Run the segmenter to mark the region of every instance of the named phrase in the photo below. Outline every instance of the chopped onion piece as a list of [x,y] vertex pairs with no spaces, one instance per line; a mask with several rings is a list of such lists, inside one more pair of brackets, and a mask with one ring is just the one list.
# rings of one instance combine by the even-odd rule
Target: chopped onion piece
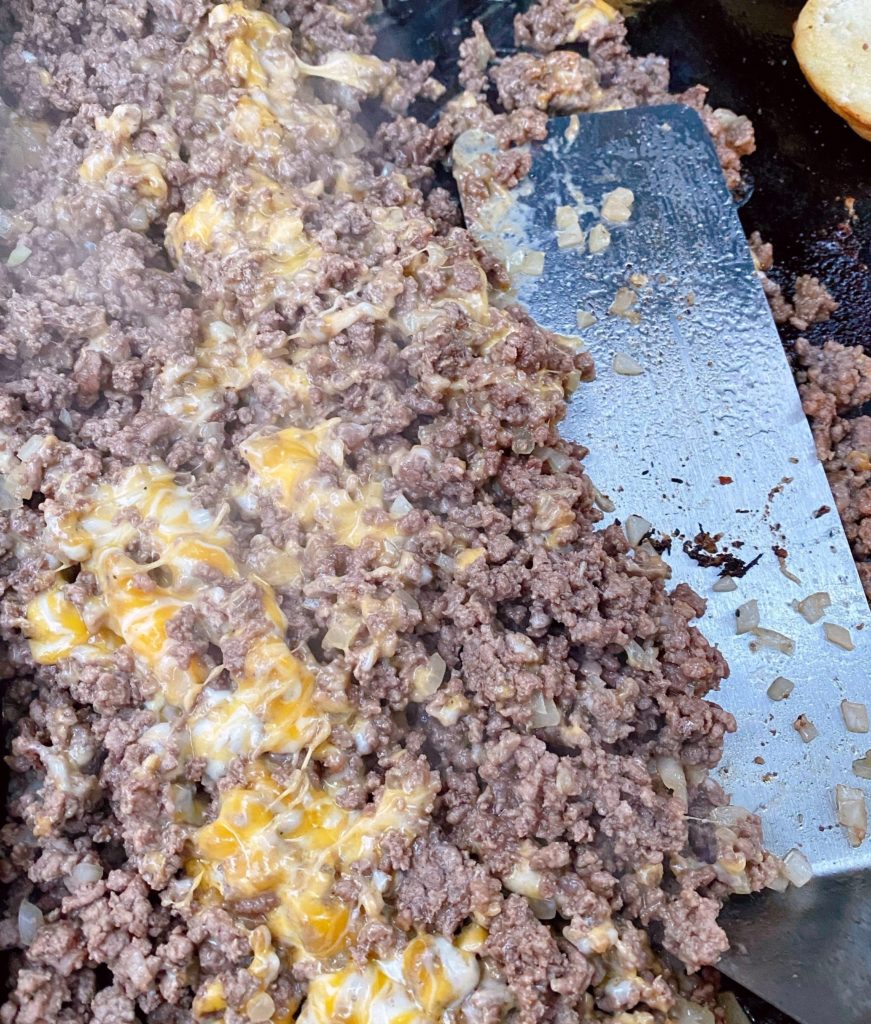
[[758,646],[780,651],[780,652],[789,656],[793,655],[795,651],[795,641],[779,632],[762,627],[757,626],[749,630],[758,642]]
[[818,730],[812,721],[806,715],[802,714],[793,722],[793,727],[799,734],[804,743],[811,743],[819,734]]
[[577,227],[579,223],[577,211],[573,207],[565,205],[556,206],[555,217],[555,225],[558,230],[564,230],[571,227]]
[[716,823],[727,827],[731,827],[739,824],[750,816],[751,812],[746,808],[739,805],[727,805],[711,808],[710,817]]
[[537,919],[542,921],[555,919],[556,914],[556,901],[552,899],[543,899],[531,898],[529,901],[530,908]]
[[853,761],[852,766],[853,773],[858,777],[867,780],[871,780],[871,750],[867,750],[863,758],[857,759]]
[[31,256],[32,250],[27,246],[23,244],[17,244],[7,258],[7,266],[13,268],[22,264]]
[[541,276],[544,269],[545,255],[543,251],[537,250],[527,250],[523,255],[518,267],[519,272],[527,276]]
[[592,312],[585,310],[578,310],[576,313],[576,321],[579,329],[584,329],[591,326],[597,322],[597,317]]
[[845,725],[847,730],[852,733],[868,733],[870,727],[868,710],[865,703],[853,702],[844,699],[841,703],[841,710]]
[[615,224],[624,224],[630,219],[635,198],[634,194],[629,188],[619,187],[604,196],[601,210],[603,218]]
[[613,370],[620,375],[631,376],[637,376],[644,372],[643,367],[631,356],[623,352],[619,352],[614,355],[613,362]]
[[829,622],[823,622],[824,630],[826,638],[830,643],[847,651],[852,651],[855,647],[849,630],[837,624]]
[[830,595],[826,592],[817,592],[808,596],[801,601],[793,602],[792,606],[808,623],[813,624],[820,620],[825,612],[831,605],[831,600]]
[[675,1024],[716,1024],[716,1018],[712,1012],[698,1004],[678,996],[675,1000],[671,1014]]
[[414,698],[420,700],[430,697],[442,685],[447,668],[446,663],[437,652],[430,656],[425,664],[416,668],[412,676]]
[[531,699],[532,712],[531,723],[534,728],[544,728],[556,726],[561,720],[561,715],[553,699],[539,692]]
[[361,620],[355,616],[340,611],[335,614],[332,622],[322,640],[322,646],[326,648],[335,648],[343,650],[347,653],[351,646],[361,626]]
[[38,453],[47,439],[48,435],[37,434],[33,434],[22,444],[17,453],[19,459],[23,462],[25,462]]
[[404,495],[400,493],[394,500],[390,507],[390,515],[395,518],[402,518],[413,510],[413,506]]
[[556,210],[557,244],[560,249],[583,245],[585,238],[585,234],[580,225],[577,211],[571,206],[559,206]]
[[712,587],[712,591],[720,593],[737,591],[737,584],[732,576],[724,576],[716,581]]
[[35,905],[24,898],[19,905],[17,921],[20,941],[24,946],[28,946],[32,943],[44,920],[44,916],[41,910]]
[[585,240],[585,235],[582,229],[579,227],[557,232],[557,244],[559,249],[578,248],[583,247]]
[[753,1024],[742,1008],[733,992],[723,992],[718,997],[718,1002],[720,1006],[724,1011],[724,1018],[725,1024]]
[[74,866],[70,873],[69,877],[66,881],[67,888],[71,890],[83,885],[95,883],[103,878],[103,869],[101,865],[88,861],[82,861]]
[[617,292],[613,301],[608,311],[611,315],[621,316],[631,310],[637,301],[637,295],[632,289],[625,287],[621,287]]
[[850,844],[855,847],[859,846],[866,836],[868,823],[867,810],[864,793],[858,788],[837,784],[836,789],[836,802],[838,822],[847,829]]
[[615,506],[609,497],[601,492],[594,485],[593,489],[594,501],[598,508],[604,512],[609,513],[613,512],[615,510]]
[[663,783],[684,805],[688,805],[688,795],[686,777],[683,767],[675,757],[661,756],[656,758],[656,765],[658,773]]
[[768,697],[774,701],[780,701],[789,697],[793,691],[795,686],[794,682],[785,677],[779,676],[769,686],[767,692]]
[[626,536],[629,543],[632,547],[636,547],[650,532],[652,528],[652,524],[641,516],[635,515],[631,515],[626,518],[625,528]]
[[253,1024],[261,1024],[272,1019],[275,1013],[276,1008],[273,999],[265,992],[258,992],[249,999],[245,1006],[245,1013],[248,1019]]
[[800,850],[793,848],[783,857],[783,873],[792,885],[798,888],[802,887],[813,878],[813,870],[807,857]]
[[631,668],[650,672],[655,670],[658,662],[657,651],[655,648],[651,650],[646,650],[634,640],[627,643],[624,647],[627,657],[627,661]]
[[750,631],[759,626],[760,621],[759,616],[758,604],[756,600],[752,599],[739,606],[736,610],[736,634],[741,635]]
[[588,238],[588,246],[590,253],[595,254],[601,253],[609,247],[611,243],[611,236],[609,230],[601,223],[593,226],[590,231]]

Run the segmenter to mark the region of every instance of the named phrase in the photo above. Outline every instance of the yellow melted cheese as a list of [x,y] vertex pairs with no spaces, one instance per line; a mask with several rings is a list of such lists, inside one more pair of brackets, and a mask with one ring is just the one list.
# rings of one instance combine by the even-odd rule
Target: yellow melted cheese
[[330,794],[313,784],[305,771],[298,772],[290,786],[280,784],[260,764],[249,771],[245,786],[230,789],[222,793],[218,818],[198,832],[194,844],[195,855],[187,865],[188,873],[200,879],[199,888],[228,900],[248,898],[267,892],[275,894],[280,904],[266,916],[272,934],[298,954],[326,960],[345,949],[361,918],[359,908],[336,898],[331,892],[335,879],[353,863],[374,856],[379,838],[394,830],[411,839],[423,829],[434,797],[433,787],[386,788],[375,806],[357,812],[341,809]]
[[392,958],[373,962],[362,968],[349,967],[333,973],[320,975],[312,980],[307,998],[298,1018],[299,1024],[435,1024],[443,1020],[445,1012],[455,1008],[478,984],[480,975],[476,957],[444,938],[421,935],[411,940],[407,946]]
[[[157,682],[159,699],[151,704],[181,710],[189,755],[205,758],[208,773],[218,779],[236,757],[249,758],[246,782],[223,791],[216,819],[194,831],[188,871],[197,881],[197,897],[208,902],[228,902],[268,893],[277,903],[265,918],[272,935],[295,955],[327,960],[345,950],[363,916],[381,913],[377,891],[353,906],[332,895],[333,881],[354,862],[376,857],[380,838],[394,830],[411,839],[425,828],[434,794],[432,786],[388,786],[375,805],[357,812],[341,808],[330,790],[315,782],[307,768],[296,771],[292,786],[275,780],[269,755],[317,749],[330,736],[330,717],[314,703],[314,677],[304,661],[291,652],[284,639],[286,624],[271,588],[257,580],[263,611],[263,634],[252,640],[231,688],[206,687],[208,668],[197,657],[184,666],[175,659],[168,623],[186,607],[195,610],[203,592],[223,583],[238,583],[246,578],[231,554],[231,536],[214,514],[196,506],[190,493],[162,466],[137,466],[114,483],[95,487],[90,508],[54,523],[55,541],[60,552],[75,552],[84,570],[94,574],[102,607],[94,619],[108,624],[94,635],[59,586],[36,598],[28,608],[33,659],[50,664],[92,649],[106,655],[121,642],[128,644],[140,666]],[[127,552],[133,540],[151,545],[157,558],[143,566]],[[203,1007],[220,1003],[218,991],[203,995]]]
[[402,539],[395,521],[387,517],[384,507],[381,484],[377,481],[356,482],[351,493],[318,468],[320,458],[331,460],[339,476],[343,458],[342,444],[333,437],[336,420],[324,422],[309,430],[290,428],[247,441],[241,447],[241,452],[259,481],[277,493],[281,507],[294,514],[305,530],[319,526],[341,544],[356,549],[367,537],[380,541],[385,554],[394,555]]
[[224,196],[208,188],[191,208],[181,215],[172,215],[167,222],[166,243],[171,255],[189,278],[198,284],[204,284],[200,266],[204,255],[214,252],[226,258],[244,249],[257,262],[259,273],[258,288],[262,307],[289,293],[290,286],[303,273],[313,274],[316,262],[324,253],[307,235],[301,216],[289,191],[258,171],[249,170],[244,180],[231,182]]

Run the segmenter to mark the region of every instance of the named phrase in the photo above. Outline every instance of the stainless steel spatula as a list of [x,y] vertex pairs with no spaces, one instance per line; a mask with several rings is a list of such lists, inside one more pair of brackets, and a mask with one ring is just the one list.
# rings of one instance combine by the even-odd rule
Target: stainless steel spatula
[[[734,947],[720,965],[727,974],[805,1024],[867,1024],[871,1019],[871,838],[853,848],[837,820],[836,785],[859,788],[871,799],[871,783],[854,776],[851,763],[871,747],[871,736],[846,731],[840,701],[871,702],[868,607],[748,246],[710,139],[697,113],[679,105],[552,119],[548,141],[533,147],[532,174],[509,196],[469,219],[473,231],[517,268],[517,297],[542,325],[566,335],[581,335],[597,361],[598,379],[577,391],[564,426],[565,435],[591,448],[588,471],[621,520],[637,514],[674,539],[669,555],[674,582],[686,581],[710,602],[701,628],[726,656],[732,673],[718,698],[739,720],[717,774],[735,801],[762,816],[768,848],[782,856],[797,848],[809,859],[816,877],[801,889],[732,899],[723,916]],[[755,598],[761,626],[790,640],[736,634],[736,608]],[[617,188],[630,189],[635,199],[624,225],[602,220],[602,199]],[[811,625],[791,605],[818,591],[832,600],[821,620]],[[489,143],[480,133],[468,133],[456,143],[455,167],[469,164]],[[766,692],[778,676],[795,683],[789,698],[773,701]],[[827,639],[825,622],[848,629],[852,652]],[[806,743],[793,724],[803,714],[819,733]],[[725,568],[738,577],[735,590],[712,589]],[[627,198],[623,192],[609,201],[618,221]],[[573,214],[557,208],[572,209],[587,239],[578,247]],[[795,648],[791,656],[768,644]]]

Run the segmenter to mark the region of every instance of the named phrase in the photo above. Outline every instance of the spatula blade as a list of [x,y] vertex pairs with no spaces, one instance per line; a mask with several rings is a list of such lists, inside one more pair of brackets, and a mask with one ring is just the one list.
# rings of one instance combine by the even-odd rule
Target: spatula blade
[[[696,112],[679,105],[552,119],[548,141],[534,147],[531,176],[514,192],[511,212],[498,226],[527,252],[544,253],[544,272],[517,276],[518,296],[539,323],[561,333],[582,336],[597,361],[598,379],[577,391],[563,428],[565,435],[591,448],[587,469],[600,490],[609,496],[621,521],[636,513],[676,539],[668,556],[676,581],[686,581],[710,602],[700,628],[724,652],[733,672],[717,699],[738,718],[739,732],[728,738],[718,777],[735,801],[762,816],[768,847],[781,856],[796,847],[808,857],[818,878],[802,889],[732,900],[724,916],[734,947],[721,966],[727,973],[805,1024],[867,1024],[871,991],[871,838],[854,850],[836,819],[835,787],[839,782],[871,793],[871,784],[853,776],[850,764],[871,746],[869,737],[846,732],[840,700],[870,701],[868,606],[745,237],[708,133]],[[585,230],[600,222],[602,198],[617,187],[629,188],[636,198],[627,224],[608,226],[612,242],[603,252],[557,246],[556,207],[573,205]],[[732,592],[712,592],[719,573],[683,552],[700,532],[719,538],[715,548],[734,557],[733,572],[761,556]],[[790,604],[820,590],[828,592],[832,603],[824,619],[849,629],[856,649],[848,652],[826,641],[823,623],[808,624]],[[736,634],[735,608],[752,598],[758,601],[761,625],[795,641],[792,657]],[[789,699],[774,703],[765,691],[778,675],[795,681]],[[805,744],[792,725],[801,713],[814,722],[820,736]],[[578,310],[595,315],[596,323],[579,332]],[[615,372],[614,366],[636,371],[626,354],[643,370],[634,377]],[[485,244],[494,245],[492,225],[479,226]],[[518,261],[527,271],[537,258]]]

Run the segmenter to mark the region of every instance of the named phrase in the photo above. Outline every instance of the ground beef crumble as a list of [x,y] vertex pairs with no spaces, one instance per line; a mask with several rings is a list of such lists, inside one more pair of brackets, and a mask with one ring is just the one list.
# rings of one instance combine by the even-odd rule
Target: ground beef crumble
[[[414,934],[465,935],[483,970],[451,1013],[466,1024],[602,1021],[662,1024],[679,994],[714,1006],[710,983],[685,973],[714,962],[726,945],[716,914],[726,896],[775,883],[779,870],[750,814],[714,828],[714,814],[729,798],[708,776],[735,721],[706,696],[727,678],[728,667],[693,624],[705,603],[684,585],[670,589],[660,558],[632,552],[619,526],[602,527],[580,448],[562,441],[557,428],[572,390],[593,375],[591,359],[490,298],[507,284],[503,268],[479,251],[433,171],[462,130],[484,126],[502,146],[500,181],[518,181],[528,168],[518,144],[545,135],[547,114],[660,102],[669,97],[667,61],[628,52],[623,21],[597,4],[547,0],[516,20],[519,52],[498,61],[480,26],[462,48],[462,90],[430,125],[409,115],[414,97],[438,98],[431,65],[373,60],[370,0],[267,0],[263,22],[242,5],[162,0],[17,0],[8,6],[16,30],[3,52],[2,148],[17,155],[2,176],[0,295],[0,665],[10,730],[10,786],[0,872],[6,891],[0,937],[11,967],[2,1024],[223,1021],[313,1019],[306,998],[327,970],[361,970],[406,948]],[[281,619],[281,644],[306,655],[329,736],[308,750],[231,756],[219,770],[208,756],[193,756],[167,710],[162,678],[123,634],[98,657],[35,657],[34,603],[59,587],[92,639],[110,629],[98,576],[83,555],[53,555],[60,525],[86,517],[103,482],[115,486],[134,466],[164,468],[239,567],[198,566],[200,588],[164,626],[173,672],[204,675],[200,705],[242,688],[248,660]],[[329,899],[359,914],[359,927],[336,955],[323,959],[269,938],[275,891],[220,900],[197,893],[188,869],[200,835],[259,765],[287,793],[298,779],[340,792],[336,811],[367,815],[397,783],[428,798],[416,829],[390,828],[349,865],[337,866]],[[865,394],[866,368],[834,346],[821,351],[795,347],[806,402],[858,555],[871,541],[860,511],[870,467],[866,419],[838,419]],[[255,472],[251,452],[280,429],[302,440],[306,472],[329,499],[315,509]],[[707,106],[702,86],[676,97],[701,111],[733,187],[754,138],[747,118]],[[125,509],[136,591],[157,594],[172,587],[152,523]],[[803,282],[788,310],[797,327],[831,308],[815,281]],[[496,114],[486,99],[492,82],[503,109]]]

